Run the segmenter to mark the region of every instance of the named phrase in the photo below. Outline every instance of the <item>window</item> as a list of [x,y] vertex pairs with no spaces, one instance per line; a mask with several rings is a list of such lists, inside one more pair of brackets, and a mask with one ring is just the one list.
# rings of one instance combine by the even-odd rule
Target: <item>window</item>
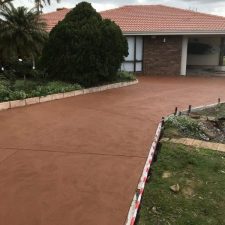
[[142,71],[143,59],[143,37],[141,36],[127,36],[128,48],[129,55],[125,58],[125,62],[122,64],[121,69],[122,70],[130,72],[140,72]]

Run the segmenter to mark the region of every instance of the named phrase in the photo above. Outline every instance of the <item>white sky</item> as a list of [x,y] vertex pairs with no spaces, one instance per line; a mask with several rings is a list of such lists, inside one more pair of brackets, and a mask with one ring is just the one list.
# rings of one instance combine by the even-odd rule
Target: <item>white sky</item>
[[[90,1],[86,0],[91,3],[92,3],[92,5],[97,11],[101,11],[107,9],[109,9],[124,5],[133,4],[161,4],[178,7],[186,9],[190,9],[208,13],[220,15],[225,16],[225,0],[107,0],[109,1],[103,0],[96,0]],[[44,8],[44,12],[48,12],[55,11],[57,7],[58,8],[63,7],[72,8],[78,3],[82,1],[74,0],[63,0],[59,3],[56,2],[56,0],[51,0],[51,5],[46,5]],[[33,0],[14,0],[14,4],[17,6],[22,5],[30,8],[34,6]]]

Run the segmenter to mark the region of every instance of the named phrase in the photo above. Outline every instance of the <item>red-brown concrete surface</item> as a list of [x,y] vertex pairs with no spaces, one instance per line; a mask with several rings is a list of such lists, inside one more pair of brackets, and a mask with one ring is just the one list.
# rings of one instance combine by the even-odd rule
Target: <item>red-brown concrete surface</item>
[[190,103],[194,106],[216,102],[218,97],[225,101],[225,78],[142,77],[138,85],[55,101],[0,112],[0,225],[121,225],[125,222],[129,207],[133,196],[148,153],[148,149],[152,141],[157,124],[163,115],[173,112],[175,106],[186,108]]

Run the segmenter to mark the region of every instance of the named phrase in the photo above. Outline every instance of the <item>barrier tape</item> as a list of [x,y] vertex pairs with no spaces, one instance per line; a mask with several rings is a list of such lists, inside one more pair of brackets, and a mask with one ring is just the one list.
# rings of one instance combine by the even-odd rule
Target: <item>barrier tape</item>
[[127,220],[126,225],[134,225],[135,223],[139,208],[140,208],[141,201],[144,191],[145,185],[147,181],[150,168],[152,164],[156,149],[160,136],[163,122],[160,122],[156,131],[155,138],[154,136],[153,142],[150,148],[149,152],[144,168],[140,179],[138,185],[137,192],[135,193],[133,201],[134,201],[134,204],[132,204],[129,211]]
[[[127,225],[134,225],[137,217],[138,211],[140,207],[143,194],[146,182],[147,182],[148,176],[152,163],[155,153],[156,149],[161,133],[164,120],[162,120],[159,124],[152,144],[150,149],[149,154],[144,167],[143,172],[139,181],[137,191],[134,196],[133,201],[130,208],[127,219],[126,224]],[[213,107],[219,104],[224,104],[225,102],[221,102],[221,99],[219,99],[218,103],[206,105],[204,105],[197,107],[192,108],[191,111],[194,112],[204,109],[208,108]],[[189,111],[187,110],[182,110],[183,113]]]

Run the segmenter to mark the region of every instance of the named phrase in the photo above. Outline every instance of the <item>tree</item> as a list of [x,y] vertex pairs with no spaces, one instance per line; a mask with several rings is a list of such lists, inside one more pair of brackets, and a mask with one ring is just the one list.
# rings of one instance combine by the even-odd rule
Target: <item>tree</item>
[[37,12],[33,10],[29,10],[25,7],[21,7],[15,8],[11,3],[7,3],[2,6],[0,10],[0,48],[1,56],[4,61],[10,60],[14,58],[16,59],[23,58],[21,59],[28,58],[33,58],[38,56],[41,54],[44,43],[47,41],[48,35],[45,29],[45,23],[41,19]]
[[5,4],[11,2],[13,0],[0,0],[0,7]]
[[[35,7],[38,13],[42,13],[42,8],[43,10],[44,5],[48,5],[46,4],[50,5],[51,4],[51,0],[34,0],[35,3]],[[60,1],[60,0],[56,0],[58,4]],[[4,0],[6,1],[8,0]],[[0,0],[1,1],[3,0]]]
[[123,61],[124,57],[128,55],[128,49],[126,40],[118,26],[110,20],[103,20],[100,14],[95,11],[89,3],[83,2],[78,4],[75,8],[68,13],[65,18],[54,27],[50,33],[49,40],[43,50],[41,65],[47,69],[50,78],[55,78],[63,80],[77,82],[85,86],[91,86],[114,79],[118,69]]

